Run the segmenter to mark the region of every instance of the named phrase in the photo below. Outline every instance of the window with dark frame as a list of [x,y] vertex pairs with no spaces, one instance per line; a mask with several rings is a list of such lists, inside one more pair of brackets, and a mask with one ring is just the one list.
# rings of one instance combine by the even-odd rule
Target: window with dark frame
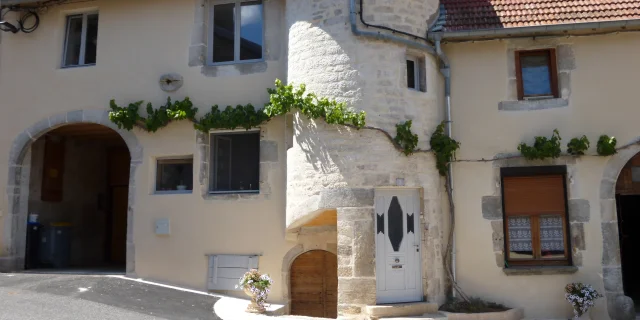
[[193,157],[187,158],[165,159],[157,159],[156,180],[156,193],[187,193],[193,191]]
[[557,73],[556,56],[555,49],[541,49],[543,50],[515,51],[516,71],[518,98],[520,100],[538,99],[551,98],[558,98],[559,96]]
[[211,133],[211,153],[210,158],[211,167],[210,192],[215,193],[259,193],[260,140],[260,131],[221,133]]
[[212,27],[210,39],[209,64],[230,63],[235,63],[247,61],[257,61],[263,59],[263,49],[264,45],[263,40],[264,21],[263,14],[263,4],[262,0],[254,1],[230,0],[212,0],[210,7],[210,25]]
[[570,256],[567,217],[566,184],[566,167],[554,166],[556,167],[506,168],[501,169],[504,217],[506,262],[507,267],[522,266],[570,265]]
[[83,14],[71,15],[67,17],[66,31],[62,67],[68,67],[96,65],[97,47],[98,25],[98,13],[85,13]]
[[408,57],[406,61],[407,77],[407,87],[411,89],[418,90],[419,88],[419,75],[418,64],[416,60]]

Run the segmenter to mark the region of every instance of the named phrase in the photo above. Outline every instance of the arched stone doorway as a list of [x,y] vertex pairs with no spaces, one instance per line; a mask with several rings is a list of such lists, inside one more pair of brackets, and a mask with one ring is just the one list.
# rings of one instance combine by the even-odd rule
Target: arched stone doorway
[[616,154],[611,157],[605,166],[600,186],[601,225],[603,241],[602,259],[603,277],[608,313],[612,319],[622,319],[632,311],[634,303],[632,298],[625,295],[625,281],[623,275],[620,241],[620,219],[622,206],[621,195],[633,195],[633,182],[632,172],[633,160],[640,152],[640,144],[634,143],[626,146]]
[[330,252],[322,250],[312,250],[301,254],[293,261],[290,271],[291,300],[290,313],[293,315],[297,315],[314,317],[337,318],[337,298],[338,286],[337,263],[337,256]]
[[4,256],[0,258],[0,271],[7,271],[23,270],[25,266],[26,248],[27,220],[29,207],[29,180],[31,173],[31,148],[35,142],[49,132],[66,125],[81,124],[94,124],[104,126],[117,133],[123,141],[130,156],[129,171],[129,181],[126,193],[127,200],[126,213],[126,237],[125,246],[126,274],[133,274],[135,270],[132,217],[135,198],[135,174],[137,166],[142,162],[142,148],[134,134],[128,131],[118,129],[108,118],[108,110],[77,110],[51,116],[36,123],[19,134],[14,140],[10,151],[7,186],[8,208],[8,213],[4,218],[3,242],[6,248]]

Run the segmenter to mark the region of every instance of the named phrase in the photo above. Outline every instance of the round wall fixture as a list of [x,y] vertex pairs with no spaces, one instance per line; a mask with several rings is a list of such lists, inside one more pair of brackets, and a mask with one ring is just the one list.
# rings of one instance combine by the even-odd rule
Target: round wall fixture
[[180,75],[176,73],[168,73],[170,74],[165,74],[160,77],[160,86],[163,91],[168,92],[172,92],[177,90],[181,88],[184,82],[183,77]]

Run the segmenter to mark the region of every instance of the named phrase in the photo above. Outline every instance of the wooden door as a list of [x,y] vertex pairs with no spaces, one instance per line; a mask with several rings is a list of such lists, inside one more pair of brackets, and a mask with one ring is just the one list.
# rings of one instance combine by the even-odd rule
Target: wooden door
[[290,272],[291,298],[291,315],[297,315],[314,317],[337,318],[337,291],[338,287],[337,266],[337,256],[330,252],[319,250],[314,250],[302,254],[293,262]]

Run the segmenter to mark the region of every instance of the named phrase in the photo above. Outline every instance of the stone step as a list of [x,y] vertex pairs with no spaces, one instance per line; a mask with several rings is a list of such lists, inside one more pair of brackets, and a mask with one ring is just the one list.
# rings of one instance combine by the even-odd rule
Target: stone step
[[407,317],[421,317],[426,314],[438,314],[438,304],[425,302],[416,302],[414,303],[410,303],[392,304],[382,305],[366,306],[364,312],[367,315],[372,319]]

